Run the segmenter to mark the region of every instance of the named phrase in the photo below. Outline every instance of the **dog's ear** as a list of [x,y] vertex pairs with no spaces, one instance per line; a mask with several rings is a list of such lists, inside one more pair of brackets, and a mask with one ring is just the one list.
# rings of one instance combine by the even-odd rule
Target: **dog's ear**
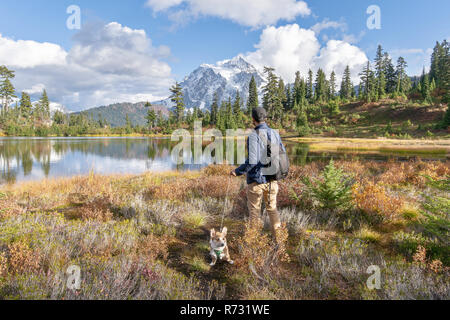
[[214,228],[210,230],[210,234],[211,238],[214,237],[216,232]]
[[223,228],[221,232],[224,237],[227,235],[227,227],[223,227]]

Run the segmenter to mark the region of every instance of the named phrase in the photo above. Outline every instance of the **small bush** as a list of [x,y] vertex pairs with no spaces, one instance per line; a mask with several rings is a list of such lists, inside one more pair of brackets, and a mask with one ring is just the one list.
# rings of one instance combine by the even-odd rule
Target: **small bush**
[[317,200],[322,208],[326,209],[341,210],[345,210],[350,208],[352,204],[351,199],[352,180],[340,169],[336,168],[332,159],[329,164],[326,166],[321,175],[321,179],[318,179],[312,182],[307,176],[303,180],[313,198]]

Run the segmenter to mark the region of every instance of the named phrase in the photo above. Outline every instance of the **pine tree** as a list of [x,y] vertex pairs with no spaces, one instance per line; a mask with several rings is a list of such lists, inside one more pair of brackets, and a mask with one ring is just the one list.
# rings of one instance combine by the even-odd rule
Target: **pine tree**
[[249,84],[249,95],[247,103],[247,110],[249,117],[251,117],[252,111],[252,110],[257,108],[259,106],[258,97],[257,85],[254,77],[253,75]]
[[313,73],[311,69],[308,72],[308,78],[306,84],[306,98],[308,101],[312,101],[313,95],[314,94],[313,89]]
[[297,131],[299,135],[303,137],[304,136],[308,135],[310,132],[310,128],[309,126],[307,114],[303,108],[299,108],[298,115],[296,123]]
[[327,89],[326,79],[326,75],[325,74],[321,68],[319,68],[316,75],[315,86],[314,95],[315,99],[314,100],[319,103],[324,102],[326,101]]
[[42,120],[47,121],[50,119],[50,104],[48,96],[46,90],[44,89],[41,97],[39,101],[38,105],[40,109],[40,115],[42,118]]
[[392,62],[392,60],[387,52],[386,53],[385,51],[383,61],[384,59],[384,64],[386,79],[386,93],[387,93],[391,94],[395,92],[397,85],[395,68]]
[[285,89],[285,93],[286,99],[285,105],[284,107],[285,111],[289,111],[292,110],[293,106],[293,94],[291,88],[289,84],[287,84]]
[[212,126],[217,125],[218,121],[219,111],[219,103],[218,92],[215,92],[214,95],[213,102],[211,106],[211,112],[210,123]]
[[275,70],[269,67],[264,67],[264,73],[266,74],[267,82],[263,89],[264,94],[263,99],[263,106],[266,110],[268,114],[269,118],[271,118],[277,122],[281,117],[280,110],[282,110],[282,105],[279,93],[278,79],[274,72]]
[[146,119],[147,119],[147,123],[149,126],[150,130],[152,130],[156,122],[157,116],[155,111],[150,104],[148,111]]
[[179,125],[182,121],[184,117],[184,113],[185,107],[183,96],[182,89],[179,83],[177,81],[176,83],[170,90],[172,94],[170,97],[171,101],[175,104],[175,120]]
[[233,113],[235,117],[236,117],[240,116],[241,112],[241,100],[240,95],[238,90],[237,89],[235,100],[233,106]]
[[386,72],[385,61],[383,51],[381,45],[379,45],[377,49],[377,51],[375,61],[375,65],[377,93],[378,98],[382,98],[385,95],[386,91]]
[[278,110],[277,111],[279,115],[280,120],[283,112],[283,110],[288,110],[287,103],[287,98],[288,100],[286,93],[286,87],[282,78],[280,76],[278,84],[278,93],[281,104],[281,108]]
[[241,98],[239,92],[240,91],[237,91],[235,100],[233,104],[233,114],[235,127],[243,125],[242,120],[242,107]]
[[6,66],[2,65],[1,67],[0,65],[0,80],[1,78],[0,87],[0,91],[1,103],[3,111],[7,113],[9,105],[11,98],[16,97],[15,94],[15,90],[12,84],[9,79],[13,79],[15,76],[15,72],[11,70],[9,70]]
[[126,129],[126,133],[129,134],[132,132],[132,125],[130,120],[129,117],[128,112],[126,115],[126,123],[125,127]]
[[370,67],[370,62],[368,61],[366,65],[362,71],[359,75],[360,75],[361,82],[363,86],[362,91],[363,95],[362,96],[365,101],[369,102],[372,100],[373,96],[373,82],[374,76],[373,78],[373,73]]
[[352,96],[352,91],[353,85],[351,81],[351,77],[350,68],[351,67],[347,66],[344,72],[343,78],[342,80],[340,94],[342,99],[346,99],[349,100]]
[[2,98],[2,102],[3,110],[6,113],[9,109],[9,105],[13,98],[17,97],[15,94],[15,89],[11,82],[10,82],[9,78],[5,78],[0,84],[0,97]]
[[23,118],[28,119],[32,118],[31,117],[32,111],[32,105],[30,97],[27,93],[23,92],[22,93],[20,101],[20,114]]
[[423,72],[421,79],[421,94],[424,101],[424,102],[429,103],[433,102],[432,101],[431,96],[431,88],[429,78],[429,74],[427,74],[425,73],[425,69],[424,67]]
[[407,75],[406,72],[407,63],[403,57],[399,57],[397,61],[396,74],[396,78],[397,86],[396,90],[397,94],[405,94],[409,91],[410,87],[410,80]]
[[337,88],[336,81],[336,75],[334,71],[335,70],[333,70],[330,76],[329,86],[330,92],[330,98],[333,99],[335,98],[336,94],[336,86]]

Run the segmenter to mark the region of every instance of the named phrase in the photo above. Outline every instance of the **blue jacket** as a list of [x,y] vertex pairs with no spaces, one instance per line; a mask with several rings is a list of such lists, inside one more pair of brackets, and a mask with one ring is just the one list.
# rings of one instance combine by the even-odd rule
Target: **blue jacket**
[[[259,184],[263,184],[268,183],[267,179],[261,172],[264,165],[261,161],[267,153],[266,149],[268,141],[273,144],[278,143],[284,151],[285,148],[278,133],[272,129],[265,123],[264,123],[257,126],[253,132],[249,136],[247,140],[247,148],[248,156],[244,164],[243,164],[235,170],[236,175],[239,176],[246,174],[247,176],[247,183],[251,184],[255,182]],[[267,142],[265,143],[255,131],[260,130],[262,134],[267,134]]]

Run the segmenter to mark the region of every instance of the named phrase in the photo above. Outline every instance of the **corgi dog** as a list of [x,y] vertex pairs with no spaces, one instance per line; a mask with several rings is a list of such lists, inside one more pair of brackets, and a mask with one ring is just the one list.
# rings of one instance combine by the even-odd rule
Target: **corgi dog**
[[224,227],[221,232],[216,232],[214,228],[210,230],[210,255],[212,259],[210,266],[214,266],[218,259],[227,261],[230,264],[234,264],[234,261],[230,257],[229,250],[227,244],[226,237],[227,233],[227,229],[228,228]]

